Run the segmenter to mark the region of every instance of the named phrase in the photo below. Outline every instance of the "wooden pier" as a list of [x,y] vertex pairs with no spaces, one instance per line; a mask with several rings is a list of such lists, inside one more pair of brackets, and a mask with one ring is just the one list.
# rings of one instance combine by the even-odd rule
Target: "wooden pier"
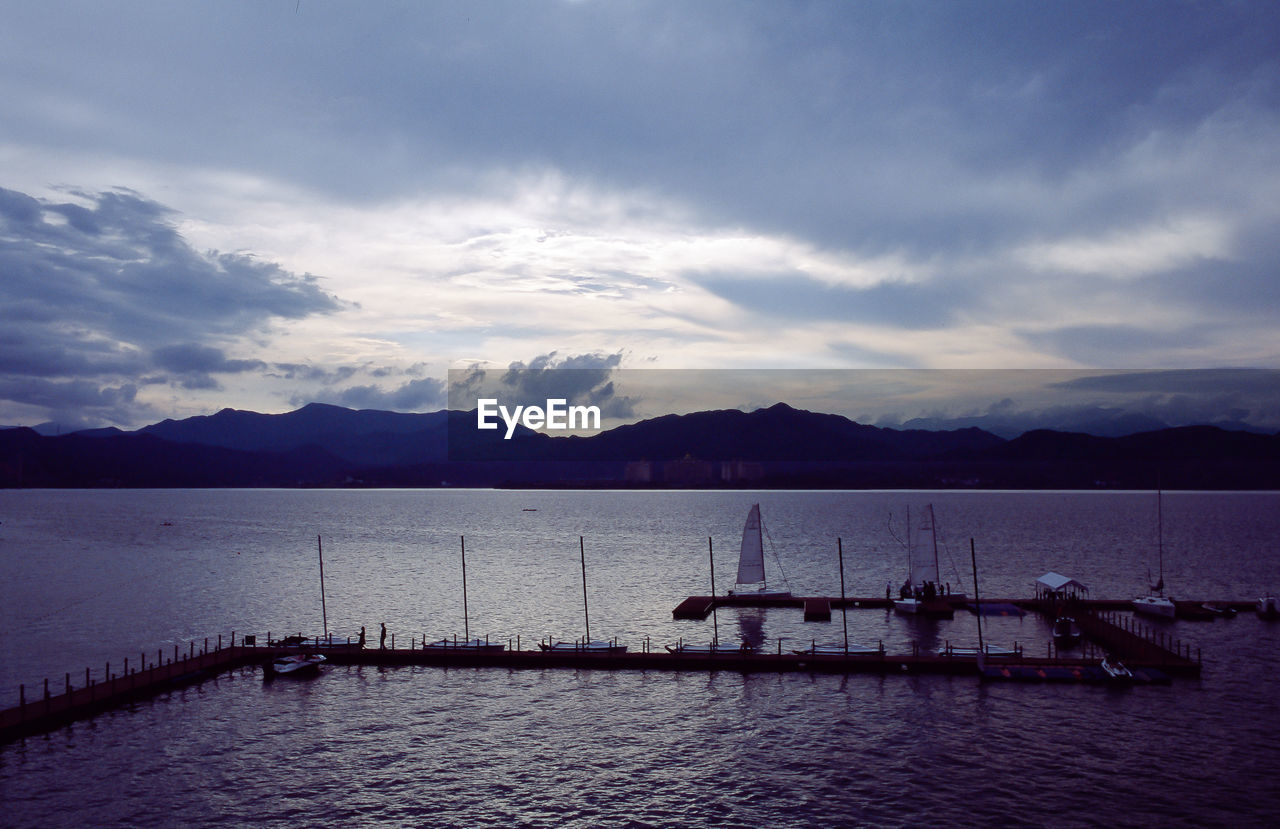
[[[1046,681],[1107,681],[1098,667],[1099,648],[1120,658],[1144,681],[1160,681],[1171,676],[1199,676],[1199,653],[1192,659],[1191,648],[1135,620],[1104,611],[1078,613],[1076,617],[1087,640],[1095,645],[1083,655],[1055,656],[1051,650],[1043,657],[986,654],[981,662],[975,653],[949,649],[945,653],[921,652],[913,646],[911,653],[798,653],[790,648],[804,649],[808,643],[802,641],[754,650],[727,650],[714,653],[670,653],[644,640],[636,651],[610,652],[523,650],[517,641],[496,649],[422,647],[417,641],[405,648],[371,648],[348,643],[318,648],[332,665],[406,665],[477,668],[691,671],[787,672],[968,675],[991,679]],[[122,705],[202,681],[229,670],[265,664],[278,656],[301,652],[299,645],[276,642],[260,647],[251,636],[237,644],[234,633],[225,646],[220,636],[198,649],[192,642],[185,651],[176,645],[171,655],[161,651],[124,664],[116,674],[107,663],[103,680],[95,681],[87,668],[81,685],[69,673],[53,688],[48,681],[33,694],[21,685],[19,705],[0,712],[0,743],[48,731]],[[770,605],[804,608],[806,600],[769,598]],[[850,607],[887,606],[884,600],[849,599]],[[828,608],[841,605],[840,599],[824,600]]]

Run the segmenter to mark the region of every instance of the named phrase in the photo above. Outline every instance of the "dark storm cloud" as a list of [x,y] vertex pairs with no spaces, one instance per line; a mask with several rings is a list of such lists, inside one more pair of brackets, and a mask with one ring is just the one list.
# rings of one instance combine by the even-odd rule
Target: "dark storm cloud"
[[549,399],[564,399],[571,405],[593,405],[599,407],[603,418],[624,420],[633,418],[638,397],[619,395],[612,378],[622,362],[622,353],[562,355],[552,352],[532,358],[529,362],[514,361],[503,371],[486,370],[481,364],[449,371],[448,408],[458,410],[475,409],[477,399],[483,397],[498,399],[502,405],[544,405]]
[[623,354],[586,354],[558,356],[556,351],[533,358],[527,365],[521,361],[512,362],[500,378],[503,386],[502,401],[525,405],[543,405],[548,399],[565,399],[571,405],[598,405],[604,418],[628,418],[634,415],[634,400],[616,395],[610,376],[620,365]]
[[297,318],[335,310],[339,303],[320,289],[315,278],[288,273],[276,265],[239,254],[196,253],[172,226],[172,211],[129,190],[72,194],[87,205],[40,200],[12,190],[0,189],[0,321],[0,377],[6,380],[6,400],[31,402],[32,395],[21,395],[22,382],[36,383],[48,408],[84,402],[85,384],[102,389],[143,382],[143,376],[158,369],[177,373],[179,382],[188,389],[217,388],[212,374],[263,370],[261,360],[228,359],[221,345],[202,344],[201,339],[220,343],[259,329],[274,318]]
[[159,367],[177,372],[236,373],[265,369],[266,364],[259,360],[229,360],[221,349],[192,343],[167,346],[156,350],[153,355],[156,363]]

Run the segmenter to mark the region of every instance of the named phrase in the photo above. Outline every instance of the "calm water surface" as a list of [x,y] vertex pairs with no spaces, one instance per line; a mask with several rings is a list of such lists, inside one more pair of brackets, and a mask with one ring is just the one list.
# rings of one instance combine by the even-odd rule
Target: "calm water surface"
[[[1204,678],[1124,691],[1094,687],[984,684],[965,678],[330,667],[318,680],[264,684],[255,670],[239,672],[0,749],[0,825],[230,825],[290,822],[410,826],[1156,825],[1274,825],[1280,769],[1280,627],[1243,614],[1233,621],[1167,624],[1167,631],[1205,653]],[[778,557],[765,562],[772,578],[780,565],[796,594],[839,594],[835,538],[842,540],[849,593],[876,596],[905,577],[906,557],[888,527],[931,502],[938,513],[943,579],[972,588],[968,539],[975,538],[985,596],[1027,596],[1035,577],[1052,568],[1086,581],[1096,597],[1134,596],[1157,565],[1156,498],[1152,493],[674,493],[433,491],[252,491],[0,492],[0,705],[15,704],[20,682],[32,697],[44,678],[102,676],[107,663],[214,635],[320,630],[316,535],[323,537],[329,630],[344,636],[385,622],[396,637],[463,635],[459,536],[466,536],[470,631],[498,640],[581,637],[583,625],[578,535],[585,537],[592,634],[639,644],[710,639],[711,622],[675,622],[670,611],[684,596],[709,591],[708,536],[713,539],[719,590],[732,584],[742,520],[757,500]],[[1165,582],[1177,597],[1244,599],[1280,586],[1280,494],[1171,493],[1163,496]],[[924,624],[875,610],[849,613],[850,639],[898,650],[977,640],[974,618]],[[804,623],[799,610],[732,610],[719,613],[721,639],[840,642],[842,622]],[[1045,623],[1028,618],[987,620],[987,639],[1038,651],[1049,640]]]

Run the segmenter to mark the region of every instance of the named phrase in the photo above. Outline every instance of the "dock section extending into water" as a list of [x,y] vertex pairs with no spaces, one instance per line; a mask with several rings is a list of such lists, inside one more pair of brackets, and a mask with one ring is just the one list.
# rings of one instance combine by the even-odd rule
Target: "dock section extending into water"
[[[1109,681],[1096,659],[1081,655],[1033,657],[1023,653],[995,655],[948,648],[944,653],[922,652],[913,647],[912,653],[796,653],[779,641],[774,649],[670,653],[643,640],[637,650],[602,652],[567,650],[523,650],[517,642],[485,648],[423,646],[415,641],[409,648],[366,648],[352,643],[319,648],[331,665],[407,665],[478,668],[691,671],[787,672],[969,675],[990,679],[1092,682]],[[135,661],[126,660],[116,673],[108,662],[101,680],[95,681],[87,668],[81,685],[69,673],[52,688],[48,680],[33,694],[20,685],[20,705],[0,712],[0,743],[47,731],[122,705],[199,682],[226,671],[265,664],[275,658],[304,650],[296,644],[257,645],[252,637],[237,643],[234,633],[225,646],[220,636],[198,648],[192,642],[185,651],[175,646],[171,656],[158,650],[153,661],[144,653]],[[1199,676],[1199,653],[1193,660],[1190,648],[1132,619],[1104,611],[1079,613],[1076,617],[1086,638],[1099,648],[1124,660],[1139,681],[1160,682],[1171,676]],[[804,609],[806,600],[770,597],[768,603]],[[887,607],[885,600],[850,599],[851,607]],[[826,606],[841,606],[837,598]]]

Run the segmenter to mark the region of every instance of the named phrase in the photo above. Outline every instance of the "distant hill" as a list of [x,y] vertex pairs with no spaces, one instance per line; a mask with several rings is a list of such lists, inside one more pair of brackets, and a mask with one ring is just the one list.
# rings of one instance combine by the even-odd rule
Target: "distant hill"
[[975,428],[948,432],[902,431],[859,424],[839,415],[808,412],[781,403],[756,411],[722,410],[663,416],[625,425],[588,437],[571,437],[534,441],[488,444],[488,459],[583,461],[670,461],[688,457],[716,461],[795,462],[876,462],[917,460],[959,451],[979,451],[1003,445],[1004,440]]
[[1117,438],[1037,429],[1009,441],[975,427],[943,431],[880,428],[780,404],[751,412],[724,410],[662,416],[586,437],[553,437],[519,428],[511,441],[503,440],[500,430],[477,432],[474,412],[397,413],[312,404],[291,413],[272,415],[226,409],[214,415],[166,421],[127,434],[110,428],[51,437],[23,428],[0,431],[0,487],[61,487],[534,486],[936,488],[1280,488],[1280,437],[1211,427],[1161,429]]
[[213,415],[166,421],[142,428],[139,432],[177,443],[207,445],[252,452],[281,452],[313,446],[358,466],[372,466],[440,462],[446,461],[446,439],[448,427],[448,412],[442,411],[424,414],[410,414],[371,410],[353,410],[326,404],[312,403],[298,410],[283,414],[267,414],[229,409],[224,409]]

